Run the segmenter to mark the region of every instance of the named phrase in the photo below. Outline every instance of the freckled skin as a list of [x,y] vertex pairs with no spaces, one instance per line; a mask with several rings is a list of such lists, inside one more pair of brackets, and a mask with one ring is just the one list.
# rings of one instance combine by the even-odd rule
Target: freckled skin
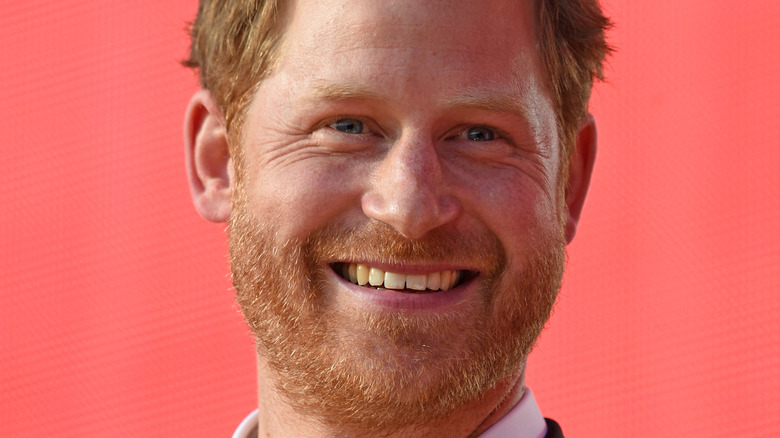
[[[335,347],[351,352],[373,351],[379,359],[370,366],[393,366],[419,372],[420,387],[435,387],[439,363],[481,361],[468,355],[480,345],[488,352],[511,329],[533,339],[547,317],[561,280],[563,200],[558,199],[559,146],[552,103],[541,79],[529,2],[494,0],[471,2],[401,0],[395,2],[324,0],[296,1],[281,44],[280,63],[259,86],[248,109],[241,139],[241,167],[231,240],[241,240],[240,232],[259,229],[254,253],[244,252],[243,242],[233,246],[234,280],[245,295],[244,312],[257,331],[267,318],[288,316],[305,290],[314,298],[294,309],[318,308],[326,316],[311,325],[334,327]],[[405,242],[432,242],[447,236],[469,242],[496,241],[503,259],[491,265],[504,271],[477,276],[473,293],[454,305],[447,315],[416,313],[405,334],[390,341],[362,325],[366,317],[388,312],[359,301],[341,282],[320,274],[329,268],[321,262],[317,272],[304,272],[305,261],[289,269],[281,255],[278,268],[265,250],[285,255],[284,249],[334,225],[342,231],[388,229]],[[403,436],[425,436],[435,429],[440,436],[464,436],[487,428],[513,406],[522,394],[523,366],[529,345],[518,347],[499,382],[452,404],[454,410],[431,419],[426,428],[418,424],[393,425],[376,422]],[[287,436],[305,436],[304,430],[325,437],[335,423],[308,422],[271,388],[280,373],[259,348],[261,431],[273,430]],[[433,270],[482,268],[470,255],[451,250],[453,259],[415,260],[415,267],[430,261]],[[265,314],[252,296],[272,293],[282,303],[275,315]],[[530,290],[551,301],[524,316],[523,300],[533,300]],[[261,281],[286,275],[300,280],[263,288]],[[259,260],[275,269],[272,274],[252,271]],[[296,418],[303,426],[293,431],[281,418]],[[280,357],[298,353],[294,339]],[[418,357],[413,348],[421,338],[425,354]],[[370,246],[358,250],[363,255],[382,252]],[[388,405],[387,417],[403,421],[402,411],[392,414]],[[282,338],[269,337],[264,345],[270,348]],[[355,424],[373,424],[368,414]],[[552,263],[542,257],[552,246]],[[407,387],[411,400],[420,388]],[[487,335],[457,332],[481,329]],[[431,356],[439,362],[416,364]],[[242,285],[240,270],[250,272]],[[310,315],[300,311],[301,326]],[[363,126],[345,133],[344,126]],[[491,239],[466,239],[487,234]],[[504,331],[490,332],[493,323]]]
[[[487,5],[492,32],[486,33],[480,20],[469,20],[463,8],[405,5],[407,14],[384,15],[371,4],[330,5],[326,2],[301,2],[283,41],[281,65],[260,87],[250,108],[244,137],[248,183],[255,187],[247,193],[265,197],[272,192],[279,216],[305,218],[305,223],[295,222],[295,229],[279,229],[280,237],[304,235],[338,213],[362,217],[361,204],[394,211],[402,233],[419,234],[441,224],[441,217],[474,216],[512,245],[521,247],[536,222],[556,221],[559,214],[555,190],[559,157],[556,137],[534,138],[534,133],[555,133],[553,107],[537,76],[539,62],[532,49],[531,19],[519,23],[513,6]],[[519,106],[533,107],[534,120],[476,109],[446,108],[443,103],[460,96],[466,89],[515,97]],[[357,141],[320,123],[329,118],[355,114],[382,133]],[[317,98],[316,87],[322,84],[347,84],[376,93],[383,101],[352,99],[329,101]],[[471,124],[493,126],[506,132],[508,138],[485,145],[452,136]],[[299,17],[318,17],[319,24],[337,20],[356,24],[314,29]],[[425,13],[443,14],[433,29]],[[411,219],[405,209],[414,211],[418,224]]]

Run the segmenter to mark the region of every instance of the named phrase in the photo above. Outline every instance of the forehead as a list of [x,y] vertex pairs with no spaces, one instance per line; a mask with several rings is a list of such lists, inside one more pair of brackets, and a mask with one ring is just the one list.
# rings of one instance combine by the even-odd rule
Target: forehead
[[[294,2],[287,15],[290,33],[300,36],[308,34],[314,37],[316,41],[331,40],[356,31],[367,38],[380,37],[389,41],[395,40],[402,41],[416,40],[420,43],[441,43],[445,41],[474,48],[480,45],[481,40],[488,39],[496,43],[498,39],[506,43],[516,41],[520,35],[531,36],[532,32],[524,33],[533,29],[533,4],[528,0],[386,0],[299,0]],[[449,32],[458,29],[457,33]]]
[[425,1],[413,0],[382,1],[370,0],[298,0],[287,13],[287,24],[281,47],[281,63],[308,67],[307,76],[317,75],[353,84],[360,79],[370,81],[378,76],[391,76],[395,82],[408,88],[436,81],[440,88],[471,89],[500,84],[516,86],[539,71],[534,30],[532,1],[502,0],[429,0]]

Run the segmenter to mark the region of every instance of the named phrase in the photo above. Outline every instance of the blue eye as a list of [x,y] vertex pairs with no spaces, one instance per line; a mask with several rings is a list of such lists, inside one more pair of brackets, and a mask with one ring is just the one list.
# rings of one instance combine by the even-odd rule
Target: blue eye
[[339,119],[334,123],[329,126],[335,130],[349,134],[362,134],[364,130],[363,124],[360,120],[354,119],[344,118],[346,119]]
[[473,141],[479,141],[481,142],[494,140],[495,135],[492,130],[484,127],[470,127],[466,132],[466,136],[468,140]]

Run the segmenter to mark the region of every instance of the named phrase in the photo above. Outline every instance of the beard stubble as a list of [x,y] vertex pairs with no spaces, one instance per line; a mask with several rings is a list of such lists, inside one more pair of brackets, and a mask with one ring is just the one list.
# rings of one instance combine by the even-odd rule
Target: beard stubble
[[[422,239],[408,240],[384,223],[373,221],[358,225],[330,224],[303,238],[277,243],[273,225],[253,219],[240,200],[235,203],[229,226],[231,272],[238,302],[256,340],[258,350],[274,376],[275,388],[301,416],[315,417],[324,425],[356,434],[390,432],[434,421],[473,401],[521,368],[550,314],[561,283],[565,256],[562,230],[534,235],[535,248],[526,248],[526,260],[512,265],[497,237],[487,230],[469,233],[434,230]],[[444,262],[478,267],[480,287],[476,298],[454,311],[431,315],[360,312],[335,306],[324,279],[330,263],[341,260],[379,260],[391,264]]]

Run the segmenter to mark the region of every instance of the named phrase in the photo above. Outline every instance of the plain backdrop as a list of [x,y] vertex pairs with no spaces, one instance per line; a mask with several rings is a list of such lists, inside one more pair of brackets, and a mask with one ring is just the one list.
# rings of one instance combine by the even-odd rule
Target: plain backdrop
[[[224,227],[202,221],[191,205],[183,165],[182,119],[197,79],[177,62],[187,55],[185,23],[195,15],[196,1],[4,0],[0,12],[0,437],[227,436],[256,404],[253,344],[234,303],[228,276]],[[603,6],[617,24],[609,38],[618,50],[606,69],[608,81],[596,87],[591,104],[599,126],[599,157],[578,236],[569,248],[568,271],[555,313],[530,360],[527,379],[545,415],[559,420],[567,437],[780,437],[780,49],[780,3],[773,0],[608,1]]]

